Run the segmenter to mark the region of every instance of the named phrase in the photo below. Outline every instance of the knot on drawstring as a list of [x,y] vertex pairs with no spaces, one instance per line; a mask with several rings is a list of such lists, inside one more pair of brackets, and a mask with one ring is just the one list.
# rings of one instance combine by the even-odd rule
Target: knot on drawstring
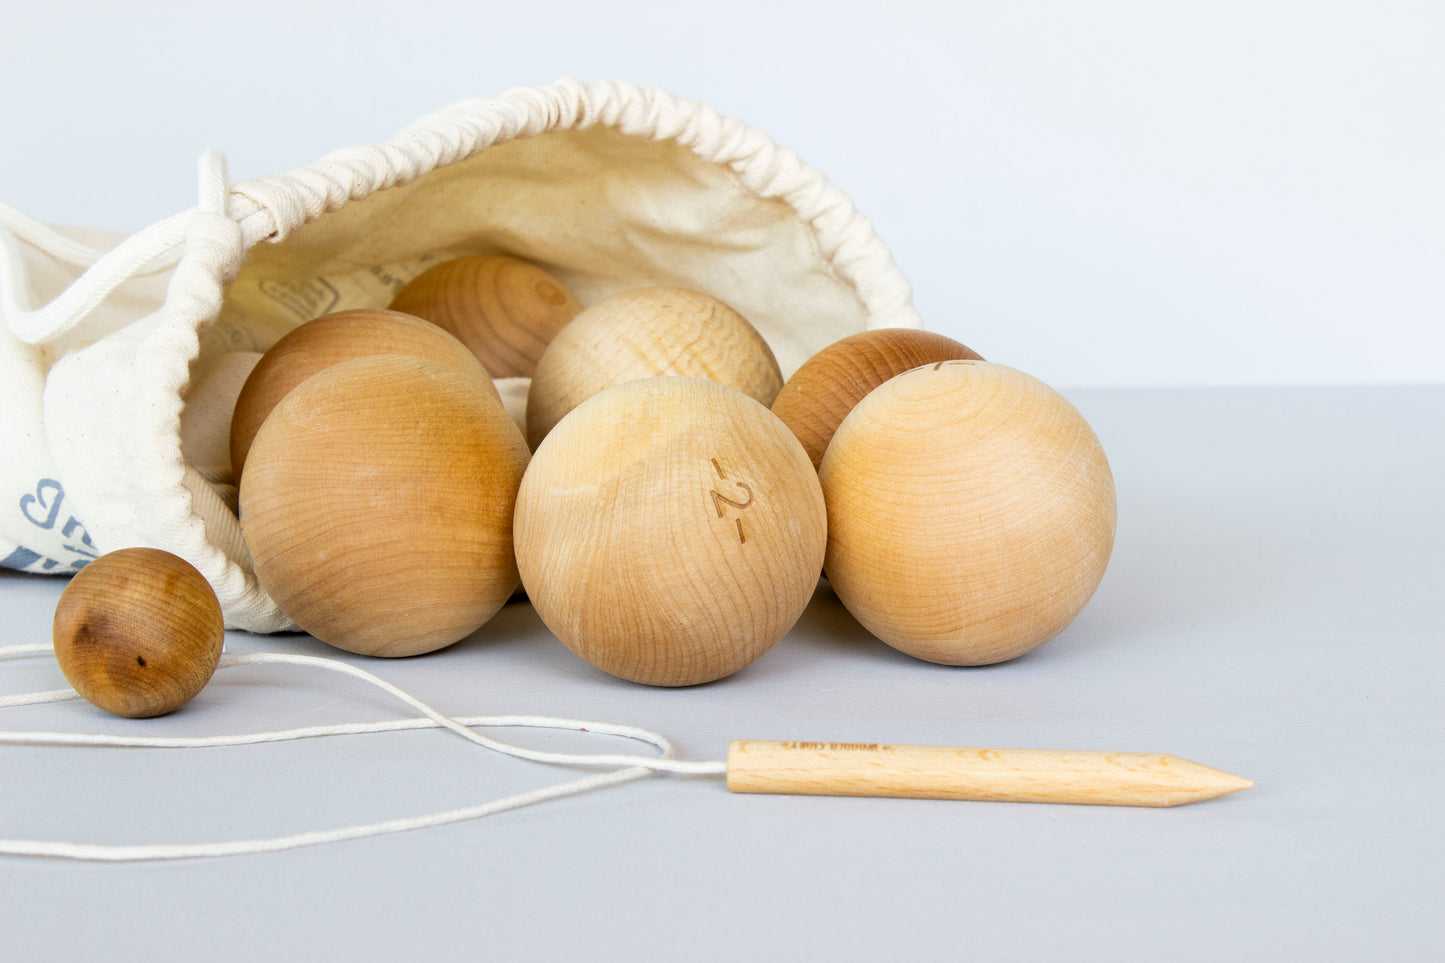
[[242,229],[230,212],[230,189],[225,156],[217,150],[206,150],[198,161],[198,204],[186,221],[184,235],[187,250],[200,253],[207,264],[222,266],[224,284],[232,279],[244,256],[245,248]]

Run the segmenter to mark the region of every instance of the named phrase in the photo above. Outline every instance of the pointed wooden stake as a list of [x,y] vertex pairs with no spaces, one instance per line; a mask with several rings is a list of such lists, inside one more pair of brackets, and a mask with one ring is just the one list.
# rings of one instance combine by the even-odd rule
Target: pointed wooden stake
[[1170,755],[1124,752],[967,748],[849,743],[738,741],[730,743],[726,784],[732,792],[890,797],[1168,807],[1199,801],[1252,787],[1250,780]]

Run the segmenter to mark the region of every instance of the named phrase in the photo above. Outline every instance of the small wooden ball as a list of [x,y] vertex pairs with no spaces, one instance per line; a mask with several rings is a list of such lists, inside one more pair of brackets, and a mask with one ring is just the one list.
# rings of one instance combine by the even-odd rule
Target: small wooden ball
[[433,323],[398,311],[360,309],[332,313],[302,324],[277,341],[255,366],[238,395],[230,427],[230,450],[233,476],[239,480],[255,435],[275,406],[297,385],[330,365],[360,357],[389,354],[416,356],[443,363],[484,383],[483,389],[500,403],[500,398],[485,368],[460,341]]
[[786,423],[806,448],[816,469],[820,464],[826,449],[840,423],[867,394],[890,378],[919,366],[948,360],[981,359],[979,355],[963,344],[936,333],[913,329],[890,328],[869,330],[838,340],[814,355],[786,381],[772,406],[773,413]]
[[729,386],[765,405],[770,405],[782,384],[780,369],[768,344],[745,318],[722,301],[704,293],[680,288],[654,287],[621,292],[590,305],[557,334],[537,365],[527,400],[528,439],[534,449],[567,412],[601,391],[633,380],[670,375],[701,378]]
[[514,500],[529,453],[518,427],[474,377],[435,362],[413,357],[382,355],[335,364],[301,383],[278,404],[256,436],[240,486],[241,527],[258,580],[280,609],[304,630],[338,648],[366,655],[407,656],[443,648],[474,632],[500,608],[519,583],[511,539]]
[[866,396],[842,422],[824,456],[820,476],[828,507],[827,574],[841,601],[868,630],[890,645],[920,659],[951,665],[986,665],[1020,656],[1055,636],[1077,616],[1097,588],[1111,555],[1116,521],[1115,489],[1107,460],[1094,432],[1074,407],[1045,383],[1012,368],[980,361],[947,361],[896,376]]
[[542,268],[510,256],[480,256],[456,259],[432,267],[402,288],[389,307],[432,321],[462,341],[494,377],[531,377],[542,353],[558,331],[583,309],[570,291]]
[[217,667],[223,649],[224,623],[221,608],[209,583],[193,566],[171,553],[151,548],[127,548],[104,554],[74,575],[61,594],[53,622],[53,641],[57,661],[68,682],[88,702],[112,714],[132,718],[147,718],[168,713],[187,703],[206,685]]
[[541,618],[570,649],[598,668],[628,680],[659,686],[684,686],[722,679],[766,653],[799,618],[815,589],[825,546],[825,510],[818,481],[799,442],[765,407],[733,389],[698,379],[666,377],[633,382],[592,397],[563,419],[536,452],[519,491],[515,524],[517,556],[524,586]]

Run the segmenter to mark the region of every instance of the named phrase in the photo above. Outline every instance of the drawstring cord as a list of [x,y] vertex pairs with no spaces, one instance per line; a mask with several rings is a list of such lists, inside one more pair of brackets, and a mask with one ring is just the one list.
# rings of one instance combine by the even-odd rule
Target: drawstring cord
[[[22,342],[40,345],[64,336],[88,318],[116,288],[135,277],[163,272],[174,267],[184,254],[188,230],[197,217],[224,218],[234,231],[236,223],[262,211],[255,201],[237,195],[234,210],[224,155],[218,151],[208,150],[198,160],[199,200],[197,207],[172,216],[127,237],[114,248],[103,252],[72,240],[0,203],[0,313],[11,333]],[[21,241],[41,247],[64,262],[87,269],[76,281],[47,304],[36,306],[19,245]],[[275,229],[262,224],[247,233],[263,238]]]

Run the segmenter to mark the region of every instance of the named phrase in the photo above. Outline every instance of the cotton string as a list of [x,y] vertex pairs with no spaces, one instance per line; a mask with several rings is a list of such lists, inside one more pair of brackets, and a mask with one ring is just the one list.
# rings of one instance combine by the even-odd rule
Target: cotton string
[[[70,240],[45,224],[32,220],[8,205],[0,204],[0,313],[11,333],[22,342],[38,344],[62,337],[88,318],[116,288],[131,278],[163,272],[175,266],[182,258],[187,226],[195,210],[181,212],[127,237],[110,250],[101,251]],[[23,261],[13,239],[20,239],[42,248],[67,264],[85,269],[81,276],[46,305],[35,305]],[[220,211],[225,213],[225,159],[217,150],[204,152],[199,163],[202,197],[215,193],[218,181],[222,195]]]
[[[478,746],[521,759],[561,765],[613,767],[617,769],[498,799],[484,804],[420,816],[273,838],[196,844],[120,846],[0,839],[0,854],[106,861],[164,860],[253,854],[444,825],[612,786],[660,772],[687,775],[724,775],[726,762],[688,762],[672,759],[673,745],[662,735],[634,726],[537,716],[448,717],[397,687],[364,670],[335,659],[278,653],[258,653],[222,658],[219,668],[253,665],[288,665],[326,669],[368,682],[422,713],[421,718],[312,727],[249,734],[195,738],[98,735],[51,732],[0,732],[0,744],[172,748],[216,748],[331,736],[445,727]],[[472,731],[473,727],[522,727],[572,730],[626,738],[650,744],[659,750],[660,756],[560,753],[528,749],[495,740]],[[0,708],[79,699],[73,688],[0,698]],[[40,644],[0,647],[0,658],[53,654],[52,646]]]

